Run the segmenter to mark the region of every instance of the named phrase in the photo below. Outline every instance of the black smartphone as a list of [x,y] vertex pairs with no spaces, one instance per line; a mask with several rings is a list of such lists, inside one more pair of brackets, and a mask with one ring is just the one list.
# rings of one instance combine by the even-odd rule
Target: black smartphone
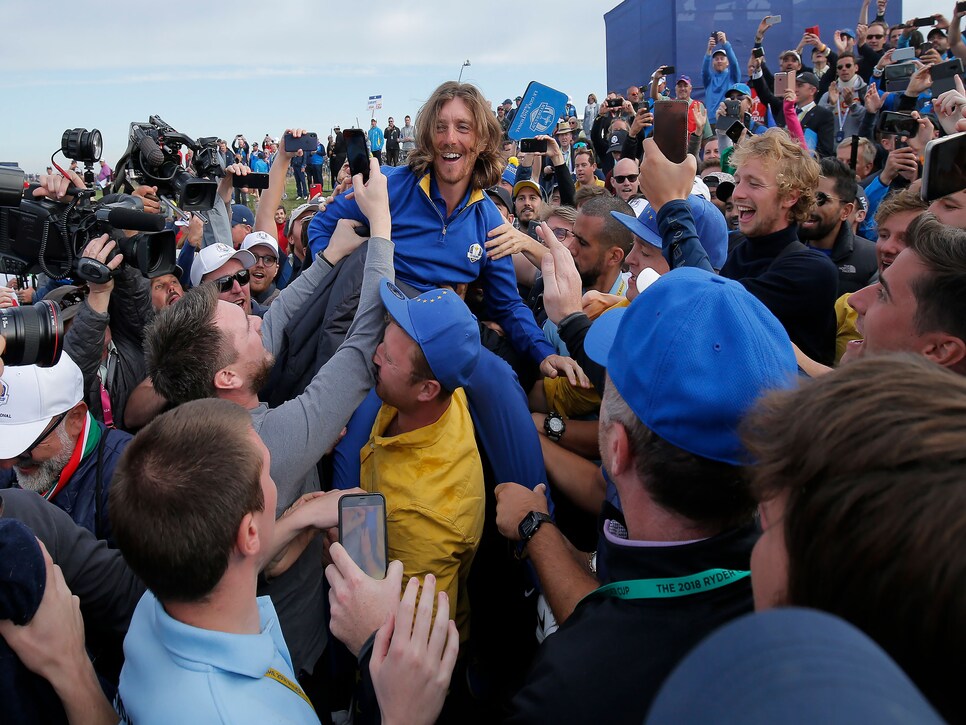
[[381,493],[370,494],[348,494],[339,499],[339,541],[356,564],[369,576],[376,579],[385,579],[388,562],[388,546],[385,498]]
[[737,144],[742,134],[746,127],[741,122],[737,120],[729,126],[725,131],[726,136],[731,140],[733,144]]
[[854,173],[857,167],[858,153],[860,145],[860,137],[854,134],[851,139],[849,167]]
[[927,17],[925,18],[915,18],[912,22],[912,27],[920,27],[931,26],[936,23],[936,19],[932,17]]
[[675,163],[680,163],[684,161],[687,155],[687,149],[688,101],[682,100],[655,101],[654,108],[653,137],[658,147],[669,160]]
[[887,65],[884,70],[883,74],[886,90],[891,92],[903,91],[908,87],[910,78],[916,70],[917,66],[911,62],[905,62]]
[[917,48],[918,52],[917,55],[920,56],[924,53],[934,49],[932,43],[927,41],[921,44]]
[[726,116],[733,118],[739,118],[741,105],[740,101],[734,100],[725,100]]
[[675,74],[676,70],[675,66],[667,65],[669,66],[663,66],[661,70],[664,75]]
[[349,128],[343,130],[343,136],[346,143],[347,153],[347,158],[352,176],[362,173],[363,181],[365,184],[369,178],[369,153],[366,141],[366,133],[361,129]]
[[752,51],[753,57],[758,58],[763,58],[765,54],[763,48],[759,47],[755,47]]
[[962,60],[958,57],[935,65],[931,67],[929,72],[933,82],[931,89],[932,97],[935,98],[940,94],[955,89],[955,76],[962,75],[964,71]]
[[547,139],[525,138],[520,140],[520,151],[523,153],[547,153],[548,144]]
[[232,181],[233,188],[266,189],[269,187],[269,173],[264,173],[251,172],[246,175],[234,175]]
[[921,194],[922,199],[929,202],[960,191],[966,188],[966,132],[961,132],[938,139],[934,139],[927,144],[923,154],[925,158],[923,168]]
[[956,12],[966,12],[966,0],[963,1],[956,4]]
[[623,98],[617,98],[615,99],[607,99],[606,105],[611,108],[617,108],[622,107],[623,103]]
[[880,133],[887,134],[893,134],[897,136],[910,136],[915,135],[918,131],[918,122],[912,117],[910,113],[889,111],[881,111],[878,120],[878,129]]
[[313,152],[317,150],[318,146],[318,137],[316,133],[303,133],[301,137],[297,138],[287,133],[284,136],[284,151],[292,153],[302,150],[308,152]]

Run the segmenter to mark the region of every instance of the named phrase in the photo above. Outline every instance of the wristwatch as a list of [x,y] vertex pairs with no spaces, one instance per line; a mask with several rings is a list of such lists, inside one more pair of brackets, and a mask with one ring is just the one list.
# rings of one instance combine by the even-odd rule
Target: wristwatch
[[544,431],[548,438],[554,442],[558,442],[565,432],[566,428],[565,420],[562,416],[555,412],[551,411],[544,420]]
[[525,546],[535,534],[539,528],[544,523],[553,523],[552,518],[546,513],[535,511],[530,511],[519,524],[518,529],[522,542]]

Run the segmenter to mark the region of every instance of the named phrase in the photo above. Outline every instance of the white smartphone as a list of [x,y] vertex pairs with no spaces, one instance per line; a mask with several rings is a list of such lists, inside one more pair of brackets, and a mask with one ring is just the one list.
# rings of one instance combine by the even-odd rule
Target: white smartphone
[[766,21],[766,26],[772,26],[781,22],[783,17],[779,14],[779,15],[770,16]]
[[894,50],[891,59],[893,63],[908,61],[914,59],[915,57],[916,48],[912,46],[904,48],[899,48]]

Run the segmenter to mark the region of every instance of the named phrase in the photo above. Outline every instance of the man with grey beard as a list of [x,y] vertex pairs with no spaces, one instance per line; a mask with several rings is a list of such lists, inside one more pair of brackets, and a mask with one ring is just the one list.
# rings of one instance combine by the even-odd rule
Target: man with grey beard
[[107,507],[108,496],[115,464],[132,437],[127,433],[106,427],[92,416],[84,402],[84,384],[82,372],[66,352],[53,367],[40,367],[35,365],[6,367],[0,380],[0,489],[15,485],[35,492],[63,510],[78,524],[113,546]]

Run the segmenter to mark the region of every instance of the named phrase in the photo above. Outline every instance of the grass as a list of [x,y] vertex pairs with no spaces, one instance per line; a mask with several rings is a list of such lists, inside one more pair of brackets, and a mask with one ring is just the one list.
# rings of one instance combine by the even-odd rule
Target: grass
[[[304,200],[296,200],[296,185],[294,176],[289,175],[286,180],[285,193],[287,197],[280,202],[285,209],[287,215],[296,207],[307,202]],[[257,199],[250,193],[248,199],[248,205],[254,213],[257,205]],[[331,194],[331,186],[329,185],[328,174],[326,174],[323,185],[323,190],[326,195]]]

